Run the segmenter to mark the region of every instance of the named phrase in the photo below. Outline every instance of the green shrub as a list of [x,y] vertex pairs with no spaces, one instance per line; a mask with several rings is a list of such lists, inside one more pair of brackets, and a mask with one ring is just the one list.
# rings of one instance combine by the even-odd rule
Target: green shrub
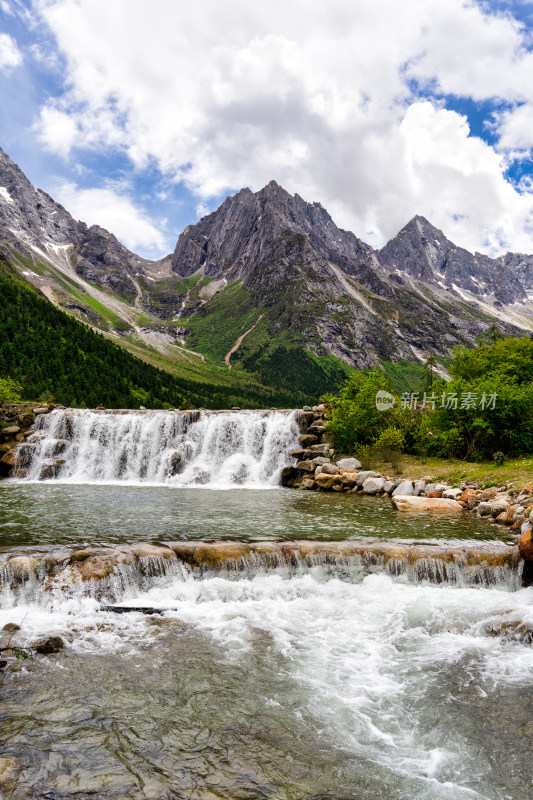
[[4,379],[0,378],[0,403],[13,402],[20,402],[21,400],[22,387],[18,382],[8,377]]

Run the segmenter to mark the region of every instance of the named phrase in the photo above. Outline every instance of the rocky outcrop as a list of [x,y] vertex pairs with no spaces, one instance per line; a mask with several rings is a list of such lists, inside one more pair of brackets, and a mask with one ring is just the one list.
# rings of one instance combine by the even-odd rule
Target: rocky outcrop
[[28,403],[11,403],[0,406],[0,478],[12,476],[24,477],[26,464],[32,446],[23,443],[33,434],[33,427],[37,418],[44,414],[50,413],[56,406],[52,404],[45,404],[35,407]]

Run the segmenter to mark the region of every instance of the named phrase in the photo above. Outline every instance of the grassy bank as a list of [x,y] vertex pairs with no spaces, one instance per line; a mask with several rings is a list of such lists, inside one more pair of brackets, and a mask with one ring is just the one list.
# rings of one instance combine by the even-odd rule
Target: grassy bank
[[435,481],[440,481],[452,484],[463,482],[475,481],[483,488],[493,485],[501,486],[505,483],[509,489],[518,489],[529,483],[533,485],[533,456],[523,456],[508,460],[502,465],[497,465],[493,461],[469,462],[457,459],[448,459],[401,454],[391,462],[371,454],[361,459],[364,468],[414,479],[430,476]]

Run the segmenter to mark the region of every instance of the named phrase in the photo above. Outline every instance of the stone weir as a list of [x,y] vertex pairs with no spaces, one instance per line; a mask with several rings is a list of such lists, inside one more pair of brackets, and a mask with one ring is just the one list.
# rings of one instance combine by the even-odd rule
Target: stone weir
[[106,603],[117,602],[137,589],[146,588],[156,577],[169,576],[179,580],[202,579],[216,574],[234,579],[277,570],[287,577],[318,568],[323,575],[357,582],[370,573],[381,572],[413,582],[447,583],[463,586],[499,586],[508,590],[519,589],[521,582],[522,564],[517,547],[494,544],[456,546],[365,540],[321,541],[269,541],[243,542],[190,540],[157,543],[22,548],[16,551],[0,553],[0,594],[7,605],[16,605],[22,602],[50,603],[57,593],[74,592],[93,596]]

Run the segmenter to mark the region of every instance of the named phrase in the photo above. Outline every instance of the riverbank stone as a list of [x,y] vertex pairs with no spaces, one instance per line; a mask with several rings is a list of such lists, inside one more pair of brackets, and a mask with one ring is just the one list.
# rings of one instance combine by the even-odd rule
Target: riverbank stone
[[356,470],[360,470],[362,466],[361,462],[354,458],[344,458],[336,461],[337,465],[341,470],[350,471]]
[[393,497],[399,496],[403,496],[414,495],[414,487],[412,481],[409,480],[400,482],[392,492]]
[[367,494],[376,494],[379,492],[383,491],[383,487],[385,482],[382,477],[369,477],[363,482],[362,487],[363,491]]
[[463,492],[460,488],[451,488],[444,491],[443,490],[442,497],[446,499],[457,499],[461,496]]
[[330,463],[326,463],[322,465],[320,465],[322,468],[322,473],[324,473],[330,475],[335,475],[340,472],[338,465]]
[[449,511],[462,512],[463,508],[455,499],[437,498],[417,497],[410,495],[398,495],[392,497],[391,501],[395,509],[402,511]]
[[336,475],[332,475],[322,472],[320,474],[315,476],[315,478],[318,488],[322,490],[331,490],[335,484],[340,483],[340,478]]
[[518,542],[519,551],[523,559],[527,561],[533,561],[533,541],[532,530],[533,530],[530,526],[525,532],[523,532]]

